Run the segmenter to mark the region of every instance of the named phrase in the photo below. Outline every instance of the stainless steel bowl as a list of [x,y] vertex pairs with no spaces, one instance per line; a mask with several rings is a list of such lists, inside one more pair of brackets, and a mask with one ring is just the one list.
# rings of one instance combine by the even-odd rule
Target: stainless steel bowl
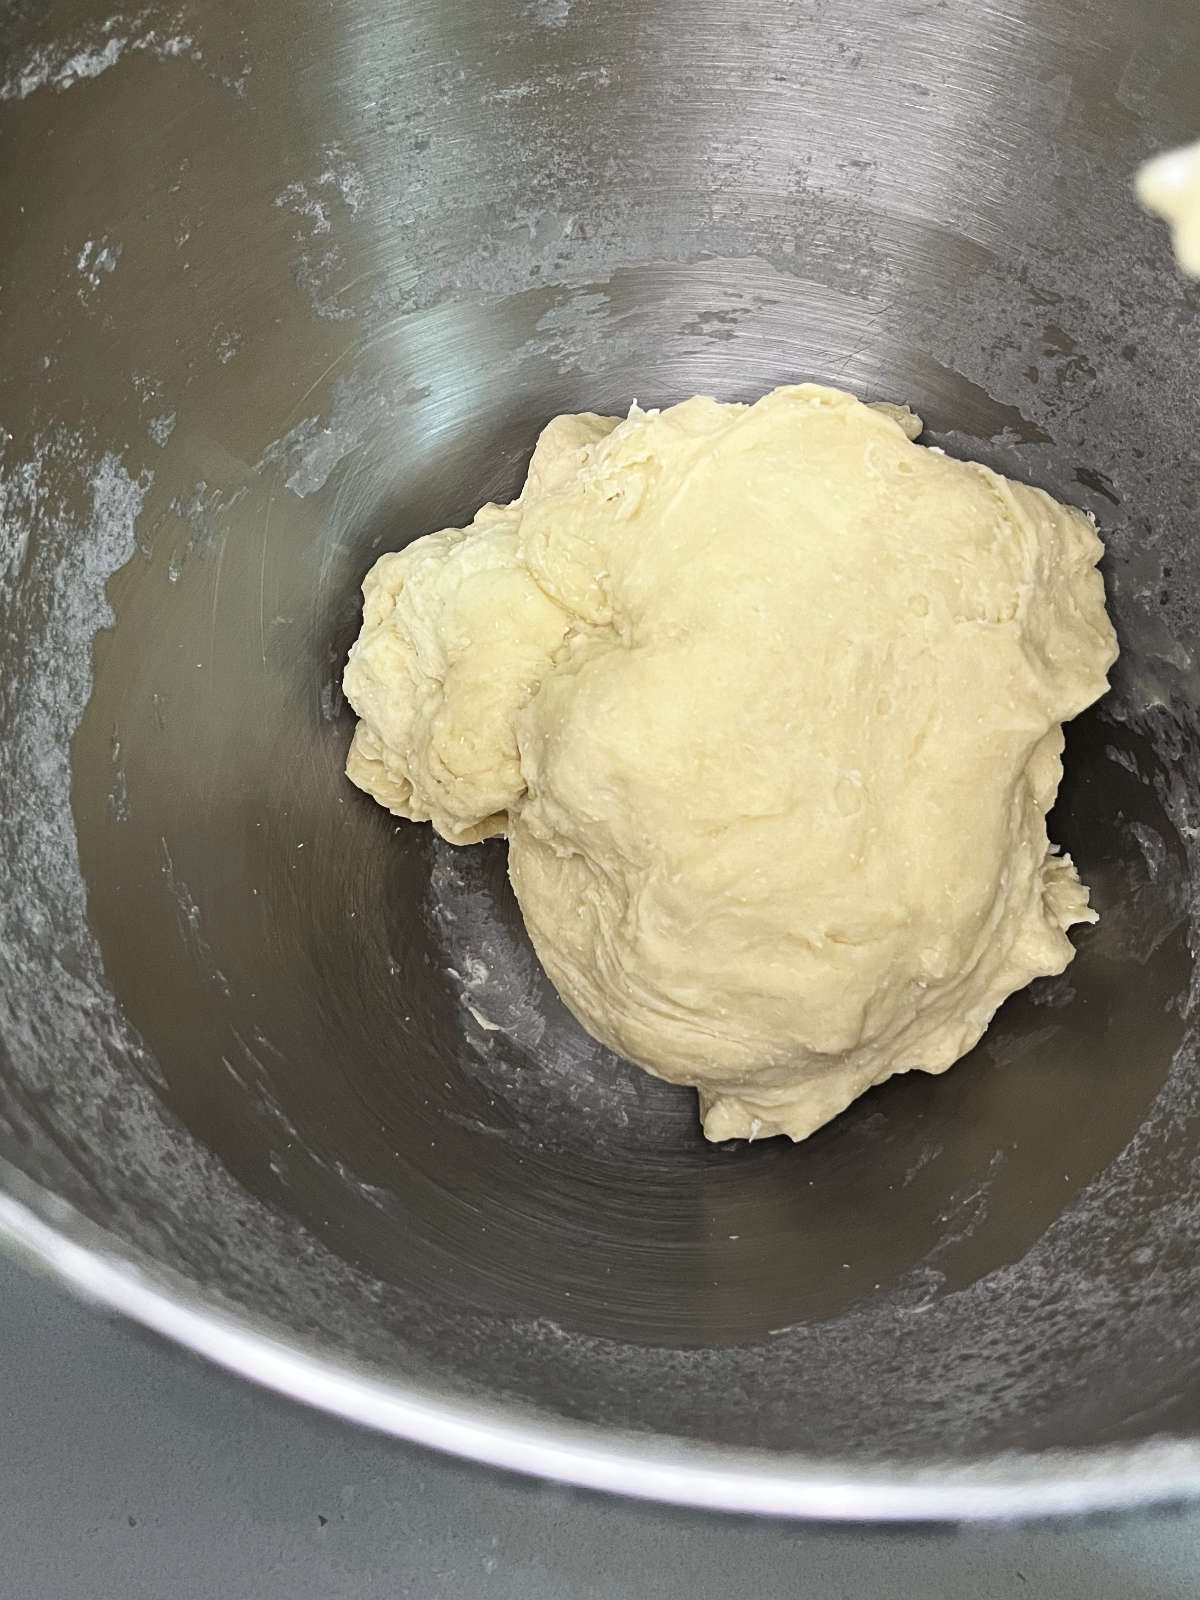
[[[1200,1489],[1198,1094],[1193,964],[1198,777],[1197,300],[1129,190],[1140,158],[1197,130],[1200,12],[1189,0],[1024,0],[1018,5],[882,0],[343,0],[193,1],[125,13],[67,0],[4,10],[0,547],[0,1229],[78,1287],[261,1381],[374,1426],[507,1466],[639,1494],[734,1509],[867,1518],[1014,1515],[1145,1501]],[[522,936],[498,845],[456,851],[366,802],[341,777],[351,722],[337,686],[365,568],[376,554],[514,491],[539,425],[559,410],[670,402],[698,390],[737,399],[804,377],[915,405],[945,450],[979,457],[1096,512],[1124,652],[1111,696],[1072,728],[1056,834],[1075,853],[1103,916],[1068,973],[1010,1002],[972,1058],[943,1079],[893,1080],[802,1146],[705,1147],[690,1095],[649,1079],[589,1042],[557,1003]]]

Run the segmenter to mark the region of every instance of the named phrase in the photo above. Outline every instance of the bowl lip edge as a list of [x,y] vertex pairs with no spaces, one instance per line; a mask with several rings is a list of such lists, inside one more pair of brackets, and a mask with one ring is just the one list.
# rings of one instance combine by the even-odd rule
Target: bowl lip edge
[[1200,1498],[1200,1438],[1159,1435],[1134,1444],[1039,1452],[1016,1452],[925,1463],[849,1462],[790,1453],[723,1447],[651,1433],[625,1433],[549,1417],[516,1403],[482,1402],[413,1382],[278,1332],[266,1319],[230,1309],[202,1286],[131,1248],[0,1157],[0,1248],[49,1275],[82,1299],[103,1307],[259,1386],[373,1431],[497,1469],[595,1491],[705,1511],[841,1523],[1028,1522],[1155,1506]]

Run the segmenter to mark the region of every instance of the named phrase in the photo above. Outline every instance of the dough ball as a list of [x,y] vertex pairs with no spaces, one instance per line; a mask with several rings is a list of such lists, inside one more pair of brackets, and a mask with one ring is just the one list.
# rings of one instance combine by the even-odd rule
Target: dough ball
[[565,1002],[593,1036],[655,1074],[697,1088],[707,1137],[807,1136],[871,1086],[903,1070],[943,1071],[974,1045],[1002,999],[1038,975],[1061,972],[1074,953],[1066,928],[1094,918],[1071,862],[1048,843],[1045,821],[1061,776],[1062,724],[1102,694],[1116,649],[1096,565],[1102,547],[1089,518],[1040,492],[912,442],[921,422],[903,407],[865,405],[837,389],[808,384],[778,389],[750,407],[696,398],[661,412],[559,417],[542,433],[520,498],[382,558],[366,578],[364,626],[346,667],[345,691],[361,718],[347,766],[352,779],[398,815],[429,822],[456,844],[507,833],[511,876],[535,949]]

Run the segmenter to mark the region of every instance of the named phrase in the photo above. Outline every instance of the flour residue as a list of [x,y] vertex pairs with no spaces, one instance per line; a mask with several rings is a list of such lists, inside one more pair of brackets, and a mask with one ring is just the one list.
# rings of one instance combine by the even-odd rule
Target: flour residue
[[366,183],[359,168],[337,144],[325,147],[322,168],[313,179],[298,179],[288,184],[274,199],[275,207],[290,212],[299,221],[293,236],[300,248],[292,269],[298,286],[309,296],[315,313],[325,320],[345,321],[355,313],[339,301],[346,260],[342,246],[332,238],[336,225],[351,221],[360,212],[367,195]]
[[224,492],[200,479],[188,494],[174,497],[168,505],[168,515],[184,525],[186,532],[182,545],[177,545],[167,563],[167,578],[173,584],[178,582],[188,562],[194,559],[204,560],[218,551],[228,531],[226,514],[249,493],[245,485],[231,492]]
[[287,209],[306,223],[312,235],[329,234],[333,225],[333,210],[338,201],[352,216],[360,210],[366,195],[366,185],[360,170],[337,146],[329,146],[324,152],[326,164],[318,176],[311,180],[297,180],[286,186],[275,198],[275,207]]
[[[249,1299],[284,1322],[299,1284],[334,1326],[383,1293],[381,1285],[345,1266],[292,1221],[255,1200],[163,1105],[164,1077],[110,987],[91,927],[73,818],[71,746],[92,693],[93,638],[117,624],[106,587],[137,549],[137,525],[154,480],[80,429],[37,434],[17,449],[13,435],[0,427],[0,628],[21,642],[22,678],[5,705],[5,732],[0,744],[0,1034],[9,1064],[0,1106],[0,1152],[43,1189],[26,1184],[17,1193],[69,1236],[78,1227],[64,1200],[93,1213],[98,1184],[115,1217],[114,1262],[127,1250],[152,1278],[155,1260],[169,1260],[176,1271],[194,1270],[199,1247],[209,1268],[223,1260],[222,1283],[232,1302]],[[296,1151],[299,1137],[262,1075],[269,1044],[256,1035],[227,1068],[254,1089],[285,1153]],[[174,894],[183,939],[201,962],[210,959],[201,910],[167,853],[160,860],[168,890]],[[115,735],[110,750],[118,778],[124,753]],[[402,1321],[410,1316],[399,1299],[393,1303]]]
[[77,269],[84,282],[84,287],[79,290],[80,300],[86,305],[89,299],[89,294],[99,289],[104,277],[113,273],[122,254],[123,247],[106,239],[87,240],[79,252],[76,263]]
[[588,1035],[562,1005],[534,954],[506,877],[506,849],[502,842],[459,848],[435,837],[427,914],[444,954],[446,977],[454,984],[462,1014],[459,1058],[465,1072],[485,1086],[516,1121],[519,1132],[539,1144],[659,1148],[690,1132],[696,1116],[693,1092],[660,1081],[616,1056]]
[[552,29],[564,28],[569,19],[572,0],[530,0],[525,9],[536,25]]
[[144,11],[133,16],[114,15],[105,22],[71,36],[28,50],[0,82],[0,102],[22,100],[42,89],[60,93],[81,82],[100,77],[129,53],[148,54],[160,60],[187,58],[195,62],[201,59],[192,35],[174,26],[153,23],[153,12]]
[[422,386],[394,388],[383,379],[339,379],[327,417],[310,414],[267,448],[254,466],[256,473],[273,466],[282,473],[285,487],[301,499],[321,490],[339,465],[370,439],[377,440],[407,409],[428,397],[430,390]]

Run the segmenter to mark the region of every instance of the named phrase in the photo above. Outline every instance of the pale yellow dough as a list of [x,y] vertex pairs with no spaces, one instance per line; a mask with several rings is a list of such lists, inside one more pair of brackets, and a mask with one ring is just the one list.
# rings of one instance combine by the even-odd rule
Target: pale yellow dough
[[519,500],[482,508],[468,529],[440,531],[380,559],[366,578],[364,625],[345,672],[346,693],[361,718],[348,760],[349,777],[399,816],[428,821],[456,844],[507,833],[511,876],[535,949],[566,1003],[592,1035],[654,1073],[697,1088],[708,1138],[805,1137],[894,1072],[942,1072],[976,1043],[1000,1001],[1038,975],[1061,972],[1074,955],[1066,928],[1095,918],[1069,859],[1048,846],[1045,818],[1061,777],[1062,724],[1102,694],[1116,650],[1096,563],[1102,546],[1088,518],[1045,494],[911,442],[921,423],[902,407],[867,407],[840,390],[807,384],[778,389],[748,408],[699,397],[660,412],[559,417],[542,432]]
[[1169,223],[1176,256],[1181,268],[1192,276],[1200,276],[1200,142],[1163,153],[1143,165],[1137,176],[1137,193],[1142,204]]

